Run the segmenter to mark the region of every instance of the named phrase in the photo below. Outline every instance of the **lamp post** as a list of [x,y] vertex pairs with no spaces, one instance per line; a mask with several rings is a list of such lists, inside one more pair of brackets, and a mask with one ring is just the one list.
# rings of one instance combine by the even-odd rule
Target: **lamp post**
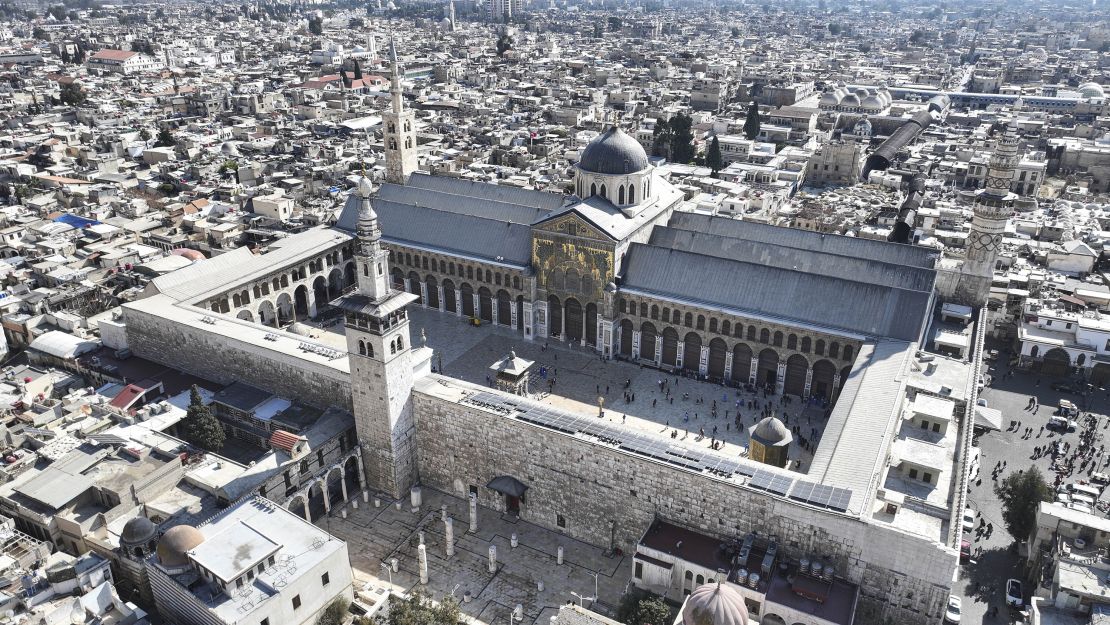
[[579,600],[580,607],[584,607],[583,604],[586,599],[592,602],[595,601],[596,597],[586,597],[576,592],[571,591],[571,595],[575,597]]

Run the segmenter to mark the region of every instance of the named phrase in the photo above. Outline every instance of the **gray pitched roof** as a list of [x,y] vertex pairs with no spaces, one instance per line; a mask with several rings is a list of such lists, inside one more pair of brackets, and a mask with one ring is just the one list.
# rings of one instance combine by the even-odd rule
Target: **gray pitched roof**
[[918,338],[929,310],[932,293],[851,280],[635,243],[630,246],[625,259],[621,288],[699,304],[749,312],[761,316],[769,316],[820,327],[836,328],[855,333],[913,341]]
[[650,241],[651,245],[804,272],[832,276],[852,280],[921,291],[932,291],[936,277],[935,270],[862,258],[857,256],[849,256],[736,238],[696,231],[657,226],[653,229]]
[[810,251],[836,254],[911,266],[930,268],[934,267],[936,251],[930,249],[845,236],[820,233],[792,228],[773,226],[750,221],[683,212],[674,212],[667,225],[673,228],[698,231],[751,241],[775,244]]
[[373,204],[378,215],[384,238],[390,241],[474,257],[495,260],[500,257],[501,261],[522,266],[529,265],[531,258],[531,225],[514,223],[379,199],[374,199]]
[[472,198],[500,202],[550,211],[560,207],[565,201],[565,196],[554,193],[519,188],[510,186],[498,185],[452,177],[414,174],[405,185],[409,188],[418,188]]

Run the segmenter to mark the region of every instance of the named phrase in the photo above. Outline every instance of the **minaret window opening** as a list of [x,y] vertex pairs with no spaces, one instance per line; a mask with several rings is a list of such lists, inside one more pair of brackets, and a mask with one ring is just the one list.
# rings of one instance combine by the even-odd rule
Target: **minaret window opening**
[[597,187],[596,183],[592,183],[591,186],[590,191],[590,195],[592,196],[597,194]]
[[623,185],[619,187],[618,194],[618,204],[625,204],[625,189]]
[[628,202],[631,204],[635,204],[636,200],[635,199],[636,194],[635,189],[634,183],[629,185]]
[[392,341],[390,344],[390,351],[391,355],[396,353],[396,346]]

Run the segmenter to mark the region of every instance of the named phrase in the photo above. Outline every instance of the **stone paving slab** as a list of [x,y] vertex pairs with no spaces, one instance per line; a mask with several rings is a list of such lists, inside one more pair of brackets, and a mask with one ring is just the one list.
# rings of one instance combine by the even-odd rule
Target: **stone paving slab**
[[[428,557],[429,584],[424,588],[434,600],[453,595],[461,600],[468,591],[473,599],[461,605],[463,613],[483,623],[508,623],[509,615],[517,604],[523,605],[523,624],[545,623],[564,603],[577,600],[572,591],[586,598],[585,605],[603,613],[613,613],[631,577],[631,558],[626,555],[608,557],[601,549],[487,508],[478,508],[479,524],[477,533],[470,533],[467,501],[424,487],[422,508],[414,514],[405,501],[400,509],[385,500],[376,508],[372,502],[346,505],[347,519],[338,510],[324,522],[332,534],[347,541],[357,589],[369,584],[378,588],[393,586],[396,591],[408,591],[420,586],[417,550],[421,530]],[[441,519],[441,506],[445,506],[454,523],[455,553],[449,559],[446,555],[444,525]],[[490,573],[488,550],[490,545],[497,546],[497,569]],[[380,565],[396,557],[399,571],[387,573]],[[564,546],[564,564],[557,564],[558,546]],[[513,533],[518,537],[517,547],[511,547]],[[599,600],[594,600],[595,574]]]

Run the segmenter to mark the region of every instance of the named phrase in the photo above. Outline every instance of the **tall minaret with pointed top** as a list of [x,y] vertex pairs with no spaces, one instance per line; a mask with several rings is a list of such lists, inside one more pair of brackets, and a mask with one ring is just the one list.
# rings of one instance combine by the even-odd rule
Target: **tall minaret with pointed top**
[[417,149],[414,113],[404,107],[401,85],[401,70],[394,41],[391,37],[389,53],[392,66],[391,89],[392,104],[390,111],[383,114],[383,134],[386,163],[386,181],[396,184],[404,184],[417,168]]
[[456,30],[455,21],[456,23],[456,17],[454,0],[449,0],[449,11],[450,29],[452,32]]
[[344,311],[350,373],[353,411],[369,488],[400,499],[416,481],[415,425],[412,413],[413,364],[407,307],[418,296],[391,288],[389,280],[388,252],[382,246],[378,217],[371,204],[372,184],[363,176],[348,202],[358,202],[356,263],[357,290],[332,302]]

